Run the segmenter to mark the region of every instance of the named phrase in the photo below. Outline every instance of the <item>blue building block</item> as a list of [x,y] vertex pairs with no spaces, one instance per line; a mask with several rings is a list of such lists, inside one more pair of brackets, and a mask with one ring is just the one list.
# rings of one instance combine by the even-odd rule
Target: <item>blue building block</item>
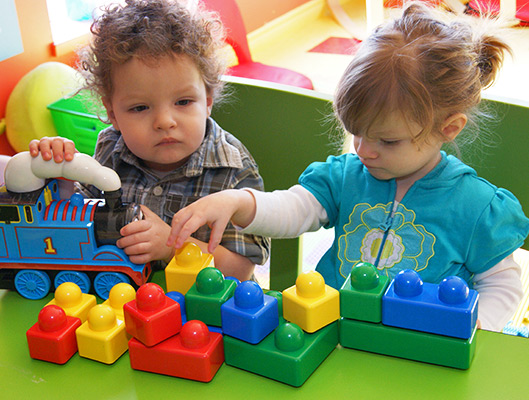
[[234,292],[234,296],[226,301],[221,307],[222,328],[225,335],[228,335],[253,344],[257,344],[275,329],[279,323],[277,298],[264,294],[258,283],[251,281],[244,281],[238,285]]
[[382,323],[386,325],[464,339],[472,337],[477,320],[478,302],[479,295],[475,290],[471,290],[463,279],[455,276],[447,277],[439,284],[424,283],[416,272],[412,270],[402,270],[390,284],[382,300]]
[[338,343],[338,321],[336,321],[313,333],[304,332],[300,327],[293,323],[283,323],[273,332],[256,345],[225,335],[224,340],[225,362],[229,365],[297,387],[301,386],[325,359],[336,347]]

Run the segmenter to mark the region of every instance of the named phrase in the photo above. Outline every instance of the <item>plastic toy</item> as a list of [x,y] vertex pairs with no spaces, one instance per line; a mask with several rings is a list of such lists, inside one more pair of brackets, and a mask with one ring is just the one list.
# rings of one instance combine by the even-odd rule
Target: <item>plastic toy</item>
[[422,332],[387,326],[380,323],[374,323],[342,318],[340,322],[340,344],[345,347],[424,362],[461,369],[468,369],[474,356],[476,344],[475,335],[476,328],[469,339],[462,339]]
[[[84,154],[77,153],[73,161],[58,164],[53,161],[43,161],[41,157],[33,158],[26,151],[11,158],[5,168],[5,187],[0,188],[0,226],[3,238],[0,242],[0,288],[15,289],[23,296],[29,299],[40,299],[47,295],[52,287],[56,288],[63,282],[72,281],[79,285],[84,293],[88,293],[93,283],[95,293],[105,300],[111,288],[118,282],[133,283],[138,286],[146,282],[151,274],[151,265],[139,265],[131,263],[127,255],[115,245],[121,227],[142,216],[139,206],[133,204],[125,205],[121,203],[120,179],[113,170],[103,167],[95,160]],[[58,181],[46,179],[57,176],[92,183],[104,191],[105,200],[83,199],[81,195],[73,194],[68,201],[60,197]]]
[[222,334],[211,332],[203,322],[195,320],[191,320],[184,325],[180,333],[152,347],[148,347],[134,338],[129,341],[129,353],[131,365],[133,369],[151,372],[194,380],[205,382],[211,381],[224,361],[224,352]]
[[311,333],[339,319],[340,315],[339,292],[335,289],[325,284],[323,277],[317,271],[311,271],[299,275],[294,286],[284,290],[282,295],[283,301],[283,315],[286,320],[294,323],[301,327],[304,331]]
[[251,281],[246,281],[239,284],[235,290],[234,296],[226,301],[221,307],[221,316],[223,333],[247,342],[254,344],[258,343],[274,330],[278,326],[279,322],[277,299],[273,297],[264,294],[258,283]]
[[185,295],[186,311],[188,320],[196,319],[204,322],[205,324],[215,326],[221,326],[221,305],[233,296],[237,283],[233,280],[224,278],[221,272],[215,268],[209,267],[200,271],[197,276],[195,284],[191,287]]
[[181,312],[182,324],[183,326],[187,321],[187,319],[185,307],[185,298],[183,294],[177,291],[167,291],[166,296],[179,303]]
[[213,256],[209,254],[203,254],[199,246],[192,242],[188,242],[179,250],[175,254],[173,258],[166,267],[165,272],[167,291],[176,291],[185,295],[194,283],[199,272],[206,267],[214,267],[214,263]]
[[395,278],[390,284],[382,300],[382,323],[386,325],[421,331],[464,339],[470,338],[473,334],[477,320],[478,300],[479,294],[474,290],[470,290],[464,280],[455,276],[445,278],[440,284],[423,283],[417,272],[410,270],[403,270],[397,274]]
[[88,314],[91,308],[97,304],[96,297],[90,294],[82,293],[78,285],[72,282],[64,282],[56,289],[54,297],[47,305],[56,305],[62,308],[65,312],[67,316],[77,317],[84,323],[87,319]]
[[59,364],[64,364],[78,351],[75,331],[81,325],[81,319],[67,316],[63,309],[55,305],[46,305],[39,313],[38,320],[26,333],[30,356],[32,358]]
[[224,336],[224,347],[226,364],[239,368],[297,387],[301,386],[315,370],[336,347],[338,343],[338,321],[335,322],[312,334],[304,332],[300,327],[293,323],[285,323],[281,325],[258,344],[254,345],[229,336]]
[[124,313],[126,328],[127,332],[135,338],[147,346],[152,346],[178,333],[182,327],[181,313],[179,303],[166,296],[162,288],[158,285],[154,283],[148,283],[141,286],[136,293],[136,299],[129,302],[124,305]]
[[92,308],[89,313],[87,320],[77,329],[76,334],[79,356],[87,358],[107,364],[113,364],[128,348],[128,340],[125,328],[125,323],[121,320],[117,319],[113,309],[107,305],[100,304]]
[[117,318],[124,321],[124,316],[123,307],[126,303],[135,299],[136,297],[136,292],[134,288],[129,284],[122,282],[117,284],[110,290],[108,299],[103,302],[102,304],[110,306],[115,312]]
[[350,274],[340,289],[340,315],[345,318],[349,318],[373,322],[381,322],[382,318],[381,306],[382,302],[382,297],[389,283],[389,277],[385,276],[380,277],[376,269],[372,264],[366,263],[360,263],[353,267]]

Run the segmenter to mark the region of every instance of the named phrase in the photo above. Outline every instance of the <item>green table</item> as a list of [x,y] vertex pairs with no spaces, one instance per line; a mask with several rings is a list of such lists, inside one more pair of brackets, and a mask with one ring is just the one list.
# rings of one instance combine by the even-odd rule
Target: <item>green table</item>
[[30,359],[25,334],[26,330],[36,322],[39,310],[53,297],[49,294],[45,299],[34,301],[24,299],[15,292],[0,290],[0,399],[49,399],[53,398],[98,399],[231,399],[284,399],[337,399],[501,399],[517,400],[529,398],[529,339],[478,330],[476,354],[471,369],[464,371],[337,347],[301,388],[295,388],[224,364],[211,383],[203,383],[133,370],[130,366],[128,353],[124,354],[115,364],[108,365],[82,358],[77,353],[64,366]]

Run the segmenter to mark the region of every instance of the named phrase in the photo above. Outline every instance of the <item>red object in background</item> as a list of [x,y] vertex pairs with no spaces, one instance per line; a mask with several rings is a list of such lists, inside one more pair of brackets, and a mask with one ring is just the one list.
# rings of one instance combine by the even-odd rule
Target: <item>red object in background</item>
[[[399,8],[403,7],[403,0],[384,0],[384,2],[383,6],[386,8]],[[423,0],[425,3],[436,6],[442,3],[442,0]]]
[[4,133],[0,135],[0,155],[6,155],[11,156],[16,154],[16,151],[12,148],[7,139],[7,136],[4,131]]
[[324,53],[331,54],[354,55],[356,52],[361,42],[362,41],[355,38],[330,37],[310,50],[308,51],[311,52]]
[[201,321],[191,320],[184,325],[180,333],[152,347],[146,346],[134,338],[129,341],[129,355],[132,369],[156,373],[205,382],[211,381],[224,361],[224,354],[223,339],[221,333],[210,332],[205,324]]
[[250,51],[247,39],[247,33],[241,13],[235,0],[201,0],[206,9],[217,12],[224,25],[226,33],[226,42],[233,48],[238,60],[238,64],[230,68],[228,72],[230,75],[253,79],[257,79],[295,86],[313,90],[313,85],[310,79],[304,75],[288,69],[272,66],[253,61]]
[[61,307],[54,305],[47,305],[39,312],[38,321],[26,333],[30,355],[31,358],[37,359],[59,364],[65,364],[78,350],[75,332],[78,327],[82,325],[80,318],[66,316],[65,312]]
[[[470,13],[474,15],[485,14],[489,14],[493,16],[497,16],[500,11],[500,0],[471,0],[468,4],[468,9]],[[529,0],[516,0],[516,12],[515,17],[519,20],[521,25],[528,26],[529,24]]]
[[158,285],[154,283],[146,283],[139,288],[136,294],[136,299],[129,302],[123,306],[125,323],[127,332],[146,346],[153,346],[170,337],[176,334],[181,330],[182,326],[181,312],[179,303],[166,296],[162,288]]

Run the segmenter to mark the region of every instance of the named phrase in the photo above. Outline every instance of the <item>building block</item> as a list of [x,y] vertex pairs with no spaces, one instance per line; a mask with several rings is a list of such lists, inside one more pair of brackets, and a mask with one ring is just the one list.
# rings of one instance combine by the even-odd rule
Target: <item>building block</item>
[[283,301],[283,315],[286,320],[294,323],[301,327],[306,332],[311,333],[339,319],[340,315],[339,291],[325,284],[323,277],[317,271],[312,271],[300,274],[297,278],[295,285],[284,290],[282,295]]
[[211,381],[224,361],[224,351],[222,335],[220,333],[210,332],[205,324],[201,321],[191,320],[184,325],[180,333],[152,347],[146,346],[134,338],[129,341],[129,353],[131,365],[133,369],[205,382]]
[[224,340],[226,364],[282,382],[297,387],[301,386],[325,359],[336,347],[338,343],[338,320],[313,333],[304,332],[297,324],[287,322],[281,325],[258,344],[254,345],[238,339],[225,335]]
[[136,294],[136,299],[129,302],[124,305],[124,313],[126,328],[128,333],[147,346],[152,346],[178,333],[182,326],[182,321],[180,307],[179,303],[166,296],[162,288],[158,285],[154,283],[146,283],[139,288]]
[[165,269],[166,285],[168,291],[177,291],[185,295],[195,282],[198,274],[201,270],[207,267],[214,267],[214,260],[212,254],[203,254],[199,246],[193,242],[188,242],[180,249],[176,251],[175,255]]
[[107,364],[113,364],[128,348],[128,339],[125,327],[125,323],[117,318],[113,309],[107,305],[100,304],[92,308],[89,313],[87,320],[77,329],[76,334],[79,356],[87,358]]
[[470,290],[464,280],[455,276],[445,278],[440,284],[423,283],[417,272],[410,270],[403,270],[397,274],[395,278],[390,284],[382,300],[382,323],[386,325],[421,331],[464,339],[470,338],[473,334],[477,322],[478,300],[479,296],[476,290]]
[[186,311],[188,320],[196,319],[204,322],[205,324],[215,326],[221,326],[221,305],[233,296],[237,283],[233,280],[225,279],[220,271],[215,268],[209,267],[200,271],[194,284],[185,295]]
[[[185,306],[185,296],[181,293],[176,291],[166,292],[166,296],[178,302],[180,306],[182,319],[182,325],[183,325],[187,322],[187,318]],[[213,326],[209,325],[208,328],[211,332],[223,333],[223,331],[221,327]]]
[[54,297],[47,305],[56,305],[62,308],[68,317],[69,316],[80,318],[83,323],[86,321],[89,310],[97,304],[96,298],[94,295],[83,293],[78,285],[72,282],[64,282],[58,286],[55,292]]
[[109,297],[102,304],[110,306],[114,311],[118,319],[124,320],[123,306],[128,302],[134,300],[136,297],[136,292],[132,285],[122,282],[113,286],[109,293]]
[[225,335],[229,335],[244,341],[254,344],[258,343],[274,330],[278,326],[279,322],[277,299],[271,296],[264,295],[262,290],[258,283],[253,281],[244,281],[237,286],[234,292],[234,296],[226,301],[221,307],[221,312],[222,328]]
[[366,263],[359,263],[353,267],[350,274],[346,279],[340,290],[340,315],[345,318],[355,319],[372,322],[382,322],[382,297],[388,286],[389,282],[389,277],[385,276],[379,276],[376,269],[372,264]]
[[82,325],[80,318],[67,316],[64,310],[60,307],[56,305],[46,305],[39,313],[38,320],[26,333],[30,356],[32,358],[59,364],[65,364],[77,351],[77,344],[75,332],[78,327]]
[[341,318],[340,323],[340,344],[344,347],[434,364],[461,369],[469,369],[475,352],[476,343],[475,338],[476,328],[469,339],[462,339],[422,332],[387,326],[380,323],[374,323]]

